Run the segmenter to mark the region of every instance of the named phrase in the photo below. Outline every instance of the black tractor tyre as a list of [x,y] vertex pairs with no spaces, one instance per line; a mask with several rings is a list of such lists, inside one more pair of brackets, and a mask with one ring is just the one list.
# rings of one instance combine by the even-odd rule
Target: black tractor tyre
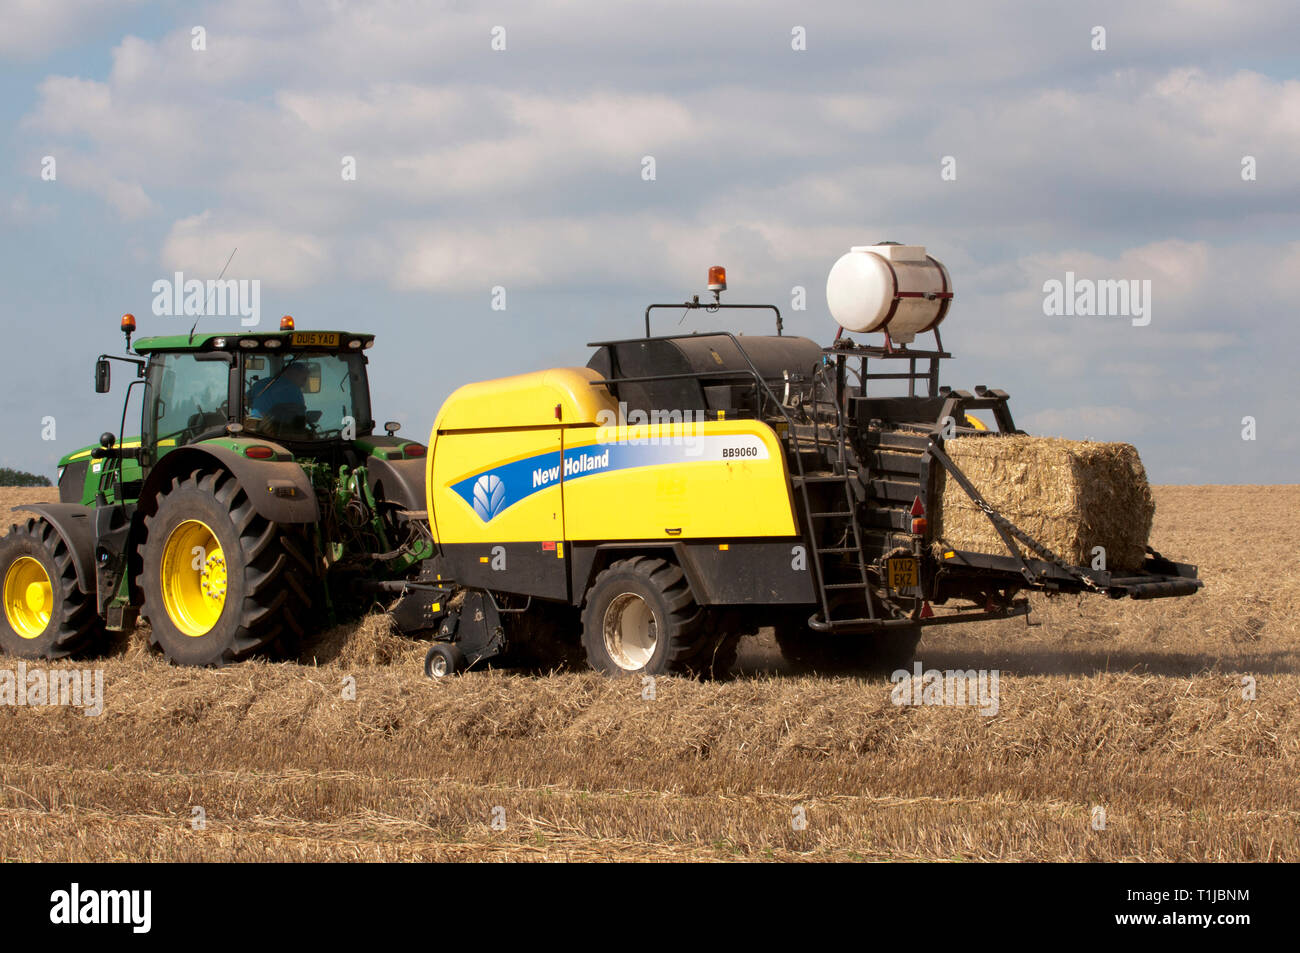
[[464,655],[458,647],[452,643],[435,642],[425,655],[424,670],[427,677],[437,680],[456,674],[464,670],[466,661]]
[[[7,654],[19,658],[62,659],[101,647],[106,632],[98,612],[95,594],[82,592],[78,586],[75,566],[69,548],[52,525],[42,519],[28,518],[22,526],[14,525],[0,543],[0,574],[4,603],[0,616],[0,648]],[[28,591],[34,583],[38,586],[29,597]],[[40,587],[48,583],[47,593]]]
[[922,635],[922,627],[918,624],[884,629],[877,633],[822,633],[809,628],[804,620],[782,619],[774,627],[775,638],[783,656],[797,671],[830,674],[845,672],[866,672],[874,674],[887,674],[911,666]]
[[[304,537],[292,527],[284,527],[259,515],[236,478],[225,470],[208,472],[196,471],[184,480],[176,479],[158,502],[157,511],[145,519],[146,537],[140,549],[142,564],[140,584],[144,597],[143,611],[152,626],[151,642],[173,663],[194,666],[222,666],[268,650],[274,645],[291,646],[302,636],[304,624],[309,617],[314,573]],[[219,545],[224,587],[218,616],[206,630],[186,618],[175,596],[203,573],[196,564],[181,563],[189,554],[168,551],[170,538],[184,525],[197,522],[209,530]],[[170,606],[165,590],[172,592]],[[205,554],[195,553],[196,563]]]
[[660,558],[637,556],[617,561],[597,575],[587,592],[582,618],[582,640],[590,667],[608,676],[690,674],[690,660],[698,656],[708,632],[701,631],[706,613],[697,605],[681,568]]

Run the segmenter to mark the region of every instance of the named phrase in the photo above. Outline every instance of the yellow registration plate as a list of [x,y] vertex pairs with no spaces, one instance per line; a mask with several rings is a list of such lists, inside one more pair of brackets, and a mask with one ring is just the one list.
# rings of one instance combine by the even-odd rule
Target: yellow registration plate
[[894,557],[887,560],[888,588],[897,590],[913,588],[919,586],[918,571],[918,560],[914,557]]
[[330,332],[312,332],[294,332],[291,339],[293,347],[337,347],[339,343],[339,334]]

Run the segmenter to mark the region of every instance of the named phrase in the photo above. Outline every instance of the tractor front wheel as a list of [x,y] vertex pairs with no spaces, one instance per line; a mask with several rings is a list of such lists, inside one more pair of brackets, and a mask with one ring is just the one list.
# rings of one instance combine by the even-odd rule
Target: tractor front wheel
[[146,519],[147,536],[141,549],[144,608],[152,629],[151,640],[172,663],[198,666],[220,666],[266,650],[279,638],[300,636],[311,598],[312,567],[302,545],[283,527],[260,516],[236,479],[229,472],[195,472],[186,480],[173,479],[171,488],[159,501],[156,513]]
[[7,654],[22,658],[61,659],[90,648],[104,633],[94,594],[80,591],[71,553],[62,538],[47,521],[29,518],[22,526],[13,526],[9,534],[0,541],[0,579],[3,596],[3,612],[0,618],[0,646]]

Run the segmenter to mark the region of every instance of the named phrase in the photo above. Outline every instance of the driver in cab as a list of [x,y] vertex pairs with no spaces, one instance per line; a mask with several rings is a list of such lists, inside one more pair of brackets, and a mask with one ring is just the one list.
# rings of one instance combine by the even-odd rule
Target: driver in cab
[[304,420],[306,412],[304,393],[309,377],[309,371],[306,363],[296,361],[286,366],[278,375],[255,383],[250,388],[251,409],[248,416],[262,423],[284,425]]

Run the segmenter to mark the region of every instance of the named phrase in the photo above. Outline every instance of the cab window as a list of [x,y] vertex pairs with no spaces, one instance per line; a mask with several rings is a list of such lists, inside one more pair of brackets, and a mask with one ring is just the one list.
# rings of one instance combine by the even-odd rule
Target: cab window
[[363,432],[368,425],[369,410],[362,355],[304,352],[245,354],[243,360],[244,425],[246,430],[287,439],[318,440]]
[[147,438],[162,449],[187,443],[221,430],[227,422],[229,373],[229,366],[221,361],[199,361],[191,354],[156,354],[149,364],[148,377],[149,396],[145,410],[145,427]]

